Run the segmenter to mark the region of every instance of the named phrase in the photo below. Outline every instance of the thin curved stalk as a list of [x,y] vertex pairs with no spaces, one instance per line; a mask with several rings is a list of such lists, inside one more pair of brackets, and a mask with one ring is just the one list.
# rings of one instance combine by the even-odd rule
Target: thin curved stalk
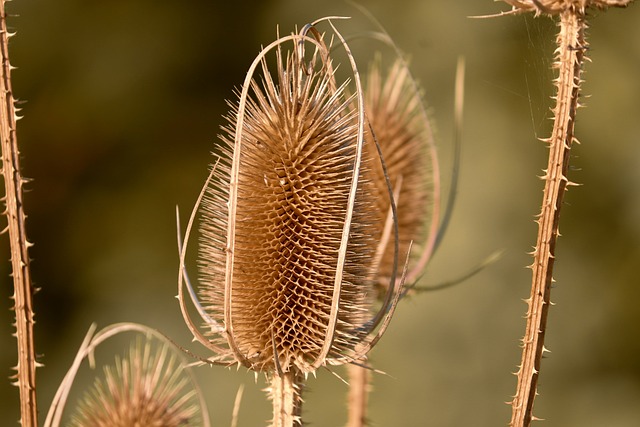
[[[415,96],[420,99],[418,111],[426,138],[425,147],[429,154],[429,163],[424,165],[431,169],[433,182],[430,198],[432,202],[430,217],[426,219],[427,223],[427,232],[423,241],[414,241],[421,250],[416,260],[412,264],[407,274],[406,281],[410,285],[415,283],[420,278],[442,239],[446,230],[449,216],[454,204],[459,163],[460,151],[459,133],[456,128],[454,164],[452,170],[452,183],[448,197],[449,201],[445,210],[443,220],[440,224],[441,189],[440,168],[435,141],[434,131],[421,94],[421,90],[416,79],[411,72],[406,56],[395,43],[380,21],[365,7],[353,1],[347,1],[357,9],[379,29],[373,32],[366,32],[360,36],[373,40],[377,40],[391,48],[406,70],[409,77],[408,81]],[[461,82],[463,88],[464,73],[462,73],[462,80],[456,79],[456,85]],[[465,66],[459,61],[458,68]],[[462,70],[458,69],[457,74]],[[460,105],[460,114],[462,109]]]
[[338,313],[347,248],[349,242],[350,232],[354,210],[356,194],[359,180],[364,140],[364,128],[365,124],[364,109],[364,102],[362,88],[358,70],[354,59],[350,49],[344,42],[342,35],[337,30],[329,19],[328,21],[337,37],[342,41],[350,62],[355,81],[358,106],[358,123],[356,147],[355,161],[353,168],[350,191],[347,203],[347,211],[345,216],[334,281],[334,288],[330,316],[324,343],[319,355],[316,360],[312,365],[315,369],[323,364],[333,344],[338,317]]

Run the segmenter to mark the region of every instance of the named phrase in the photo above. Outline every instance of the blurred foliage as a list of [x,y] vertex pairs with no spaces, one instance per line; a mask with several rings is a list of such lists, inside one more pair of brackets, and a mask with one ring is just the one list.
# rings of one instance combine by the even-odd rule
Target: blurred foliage
[[[18,131],[25,175],[34,179],[27,187],[28,235],[36,244],[31,253],[35,284],[43,289],[36,297],[36,346],[46,367],[38,370],[39,405],[42,418],[90,323],[136,321],[157,328],[187,347],[190,339],[176,303],[177,262],[175,204],[188,213],[204,180],[226,104],[260,47],[275,39],[277,24],[282,34],[326,14],[355,16],[338,24],[346,33],[372,27],[358,11],[341,0],[311,1],[111,0],[22,0],[9,3],[9,26],[18,33],[10,43],[15,95],[25,101]],[[467,59],[467,94],[461,184],[449,232],[422,284],[434,284],[460,276],[495,249],[506,250],[502,259],[459,287],[406,300],[372,357],[378,368],[390,374],[375,376],[371,418],[380,426],[491,426],[507,424],[512,393],[526,306],[519,301],[529,293],[528,251],[535,241],[534,215],[538,212],[542,182],[535,178],[546,164],[546,147],[535,139],[549,134],[554,23],[550,19],[518,16],[474,21],[467,16],[494,13],[507,7],[490,1],[406,0],[363,2],[410,56],[437,125],[445,188],[450,176],[454,68],[458,54]],[[544,362],[536,415],[549,420],[548,425],[570,427],[634,425],[640,417],[639,312],[640,210],[640,33],[638,4],[628,9],[594,13],[589,38],[591,63],[586,65],[586,108],[580,111],[576,133],[582,144],[573,149],[571,178],[585,186],[570,189],[562,219],[553,300],[547,344],[553,353]],[[203,367],[200,375],[215,425],[228,425],[238,383],[249,382],[240,414],[240,425],[265,425],[269,407],[250,374]],[[330,374],[321,371],[317,380],[311,380],[304,413],[314,425],[341,425],[344,419],[346,386]],[[11,328],[9,263],[2,263],[3,307],[0,319],[0,364],[7,378],[16,360]],[[0,380],[0,419],[5,426],[18,420],[17,389]],[[7,238],[2,236],[1,253],[8,259]]]

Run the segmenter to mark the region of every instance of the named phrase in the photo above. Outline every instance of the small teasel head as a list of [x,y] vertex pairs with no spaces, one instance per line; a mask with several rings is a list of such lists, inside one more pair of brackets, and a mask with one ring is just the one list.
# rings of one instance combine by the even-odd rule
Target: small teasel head
[[[418,88],[410,73],[406,62],[398,57],[385,73],[381,68],[381,57],[377,56],[370,66],[365,86],[365,109],[368,121],[365,150],[371,158],[377,157],[376,142],[380,149],[386,166],[386,174],[379,162],[372,162],[371,174],[377,194],[376,214],[383,223],[392,217],[385,179],[389,179],[393,188],[396,205],[399,234],[399,254],[404,257],[412,246],[407,278],[411,284],[420,275],[433,251],[438,228],[439,192],[439,172],[433,134]],[[375,237],[379,244],[377,252],[378,264],[377,276],[381,286],[386,287],[393,268],[393,256],[392,231],[388,228]]]
[[131,347],[125,358],[117,357],[114,364],[104,368],[104,377],[98,377],[90,390],[86,392],[71,421],[71,426],[120,427],[151,426],[173,427],[200,426],[201,420],[197,418],[198,404],[195,391],[189,388],[189,379],[183,373],[184,366],[176,355],[172,353],[167,345],[155,349],[149,342],[143,343],[138,339]]
[[[334,53],[314,25],[306,26],[301,32],[282,37],[264,48],[252,65],[236,102],[230,103],[231,111],[220,142],[218,158],[198,204],[201,232],[199,301],[194,300],[211,334],[205,335],[196,329],[190,319],[186,320],[196,338],[219,355],[219,361],[236,362],[257,371],[309,373],[324,365],[347,363],[361,359],[382,334],[397,302],[395,280],[381,310],[374,310],[375,281],[371,273],[381,227],[376,188],[371,175],[372,157],[363,154],[365,142],[364,100],[356,66],[346,43],[331,23],[333,34],[342,40],[354,79],[339,80],[332,59]],[[349,96],[346,89],[350,81],[355,85],[355,95]]]
[[123,357],[117,356],[114,363],[105,366],[101,375],[96,375],[94,384],[86,389],[73,407],[67,425],[73,426],[114,427],[161,426],[166,427],[209,426],[209,416],[201,392],[185,359],[177,347],[160,333],[146,326],[132,323],[121,323],[108,326],[95,334],[95,324],[91,327],[74,360],[58,389],[44,423],[44,427],[56,427],[60,425],[77,377],[86,359],[93,370],[96,364],[96,349],[107,340],[126,332],[133,332],[139,334]]

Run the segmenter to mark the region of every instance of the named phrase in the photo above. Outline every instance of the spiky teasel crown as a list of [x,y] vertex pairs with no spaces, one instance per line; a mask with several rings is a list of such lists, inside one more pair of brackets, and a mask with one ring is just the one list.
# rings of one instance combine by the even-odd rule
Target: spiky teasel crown
[[[314,26],[308,26],[300,33],[280,38],[265,48],[251,66],[237,102],[231,104],[231,112],[221,140],[219,156],[199,206],[201,218],[200,264],[201,276],[199,295],[202,302],[201,315],[212,332],[206,337],[187,321],[196,338],[219,355],[219,361],[240,364],[256,371],[309,373],[324,365],[348,363],[361,359],[382,334],[393,312],[399,294],[393,285],[379,312],[374,312],[375,282],[373,272],[373,261],[381,225],[376,213],[376,194],[373,184],[366,179],[372,160],[363,155],[364,133],[364,101],[356,67],[347,45],[332,25],[348,54],[355,78],[356,94],[352,98],[345,94],[348,81],[338,84],[328,47]],[[270,69],[270,59],[275,59],[275,72]],[[287,43],[293,49],[282,52]]]

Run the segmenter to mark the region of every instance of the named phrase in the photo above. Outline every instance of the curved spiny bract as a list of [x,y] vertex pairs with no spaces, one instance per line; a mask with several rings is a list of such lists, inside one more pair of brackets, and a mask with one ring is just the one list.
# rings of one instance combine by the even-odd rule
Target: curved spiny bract
[[[371,332],[366,326],[372,315],[373,281],[369,272],[375,250],[376,210],[373,185],[365,179],[368,163],[359,158],[358,119],[345,92],[346,83],[337,84],[327,48],[319,36],[292,35],[280,39],[267,47],[254,63],[238,101],[234,104],[221,140],[221,155],[201,206],[200,297],[209,317],[225,324],[225,332],[211,338],[217,345],[226,342],[229,360],[239,362],[256,371],[310,373],[320,365],[349,361],[349,354],[355,354]],[[272,74],[265,55],[275,49],[277,72]],[[281,44],[291,41],[295,48],[284,54]],[[304,53],[307,45],[315,47],[312,55]],[[349,195],[357,184],[354,202]],[[350,211],[352,221],[345,225]],[[345,229],[349,239],[345,247]]]
[[[366,133],[367,143],[365,147],[368,155],[375,159],[378,155],[374,143],[374,138],[380,147],[389,179],[394,190],[398,214],[399,242],[399,251],[401,259],[407,256],[409,247],[413,243],[408,276],[412,281],[418,276],[432,252],[438,224],[437,204],[439,200],[439,190],[436,183],[438,167],[433,138],[419,94],[404,61],[398,58],[384,76],[381,71],[379,60],[374,61],[370,68],[365,87],[365,108],[370,127]],[[376,214],[383,224],[391,213],[386,181],[380,162],[372,162],[372,180],[375,184],[377,195]],[[384,242],[390,240],[381,229],[375,240],[382,242],[378,250],[378,282],[383,287],[387,286],[393,267],[393,246]]]

